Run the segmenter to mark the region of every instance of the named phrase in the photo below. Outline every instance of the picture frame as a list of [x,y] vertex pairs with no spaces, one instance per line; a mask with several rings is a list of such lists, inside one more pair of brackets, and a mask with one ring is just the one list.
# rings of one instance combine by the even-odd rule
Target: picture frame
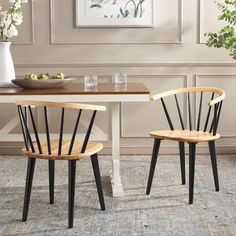
[[154,4],[155,0],[76,0],[76,27],[154,27],[154,12],[155,6]]

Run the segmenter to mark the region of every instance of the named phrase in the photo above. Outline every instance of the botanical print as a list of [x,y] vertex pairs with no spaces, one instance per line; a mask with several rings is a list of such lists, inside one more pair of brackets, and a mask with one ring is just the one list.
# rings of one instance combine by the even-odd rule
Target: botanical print
[[153,21],[154,11],[154,4],[155,0],[77,0],[77,7],[76,22],[77,26],[86,27],[148,27],[153,27],[154,23]]
[[90,0],[90,5],[88,6],[92,9],[96,9],[97,11],[95,14],[99,12],[100,11],[104,18],[111,17],[117,18],[121,17],[125,18],[127,17],[131,17],[138,18],[136,17],[142,18],[144,13],[145,13],[145,6],[146,0],[96,0]]

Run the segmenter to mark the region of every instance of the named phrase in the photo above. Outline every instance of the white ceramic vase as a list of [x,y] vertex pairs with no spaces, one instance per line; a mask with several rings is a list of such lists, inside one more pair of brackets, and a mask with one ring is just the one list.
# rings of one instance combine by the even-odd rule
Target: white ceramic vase
[[0,87],[8,87],[12,85],[11,80],[15,79],[15,72],[13,60],[11,55],[10,48],[11,42],[0,42]]

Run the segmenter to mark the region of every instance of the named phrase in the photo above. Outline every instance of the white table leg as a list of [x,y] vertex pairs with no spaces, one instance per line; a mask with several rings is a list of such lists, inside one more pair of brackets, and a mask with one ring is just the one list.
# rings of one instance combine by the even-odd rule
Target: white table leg
[[120,197],[124,196],[123,187],[121,182],[120,171],[120,104],[121,103],[117,102],[116,103],[112,103],[112,170],[111,175],[112,193],[113,197]]

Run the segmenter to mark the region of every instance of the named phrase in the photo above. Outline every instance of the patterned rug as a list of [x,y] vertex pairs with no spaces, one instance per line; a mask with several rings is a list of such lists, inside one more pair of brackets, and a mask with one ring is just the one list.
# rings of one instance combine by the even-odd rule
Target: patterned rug
[[[109,177],[109,171],[111,167],[111,157],[99,157],[106,207],[106,212],[101,212],[94,180],[91,164],[89,159],[78,161],[77,167],[74,229],[67,229],[67,176],[68,170],[66,161],[56,161],[55,204],[50,206],[48,196],[48,184],[47,161],[37,159],[28,219],[26,223],[21,222],[23,198],[27,160],[21,157],[5,156],[0,156],[0,235],[94,235],[98,236],[105,235],[123,236],[138,235],[168,235],[205,236],[216,235],[220,236],[231,235],[236,235],[236,156],[218,156],[218,162],[220,185],[220,192],[215,192],[211,166],[209,156],[197,156],[196,161],[195,186],[194,205],[188,205],[188,185],[181,185],[180,169],[178,156],[159,156],[152,189],[150,196],[145,195],[145,191],[150,161],[150,156],[130,156],[122,157],[122,179],[126,196],[122,198],[112,198]],[[188,164],[185,169],[188,170]]]

